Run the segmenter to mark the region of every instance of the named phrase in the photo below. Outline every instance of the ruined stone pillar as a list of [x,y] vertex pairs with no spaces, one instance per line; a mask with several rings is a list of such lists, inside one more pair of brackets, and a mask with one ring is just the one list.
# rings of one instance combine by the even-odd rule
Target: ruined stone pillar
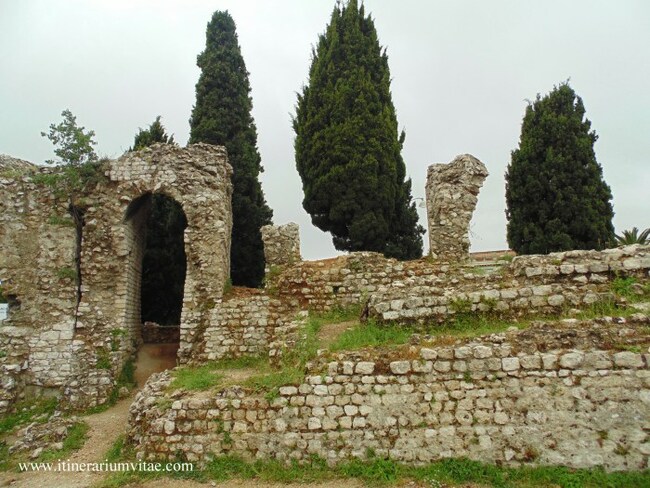
[[264,251],[267,270],[270,266],[289,265],[301,261],[300,249],[299,226],[295,223],[289,223],[281,226],[267,225],[262,227],[261,232],[264,245]]
[[458,156],[451,162],[447,164],[434,164],[429,166],[425,191],[426,195],[430,251],[431,257],[444,261],[453,261],[469,259],[469,224],[477,202],[477,197],[485,179],[489,174],[483,162],[468,154]]

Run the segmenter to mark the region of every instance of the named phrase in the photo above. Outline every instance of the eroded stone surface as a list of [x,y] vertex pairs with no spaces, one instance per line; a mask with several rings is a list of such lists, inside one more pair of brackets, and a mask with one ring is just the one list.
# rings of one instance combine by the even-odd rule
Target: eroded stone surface
[[434,164],[429,166],[425,191],[426,195],[429,232],[430,253],[433,258],[451,262],[468,259],[469,249],[469,226],[477,201],[478,194],[488,173],[487,169],[483,163],[469,154],[464,154],[456,157],[452,162],[445,164]]
[[292,222],[287,224],[278,226],[272,225],[267,225],[260,228],[264,245],[264,252],[267,270],[272,266],[277,266],[292,265],[301,261],[300,247],[299,226]]
[[[131,406],[128,436],[140,459],[174,458],[180,452],[191,461],[203,462],[218,455],[235,455],[250,459],[302,460],[317,454],[332,463],[344,462],[351,457],[364,458],[371,449],[378,456],[406,463],[423,463],[449,457],[466,457],[484,462],[550,464],[581,468],[600,466],[613,470],[646,468],[649,437],[643,426],[650,417],[650,353],[611,350],[612,338],[625,337],[647,347],[649,318],[644,315],[626,323],[626,335],[620,336],[621,326],[610,321],[563,323],[540,323],[527,330],[490,335],[451,346],[430,345],[418,351],[409,345],[393,352],[368,350],[323,356],[313,364],[300,384],[281,386],[277,397],[271,400],[242,387],[229,387],[208,395],[182,391],[170,392],[171,375],[166,371],[150,381]],[[416,356],[432,360],[411,359]]]
[[[207,305],[220,298],[229,270],[231,219],[231,170],[224,148],[199,143],[182,149],[174,145],[158,145],[125,155],[104,165],[105,176],[76,201],[83,218],[81,247],[77,247],[77,227],[68,212],[69,199],[48,185],[60,169],[18,165],[25,171],[16,176],[15,164],[0,179],[0,277],[4,292],[13,304],[0,330],[0,369],[4,383],[0,395],[0,412],[23,395],[50,389],[63,393],[63,402],[69,407],[86,408],[106,401],[124,363],[133,353],[140,336],[140,280],[148,195],[162,192],[180,203],[189,223],[185,231],[187,266],[180,337],[180,360],[185,361],[202,348],[203,336],[211,311]],[[81,287],[76,283],[80,273]]]

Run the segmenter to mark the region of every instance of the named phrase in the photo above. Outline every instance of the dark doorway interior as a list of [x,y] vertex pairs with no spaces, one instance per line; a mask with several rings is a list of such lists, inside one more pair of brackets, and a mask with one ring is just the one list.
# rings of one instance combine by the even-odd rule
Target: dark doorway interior
[[173,199],[163,194],[152,194],[151,199],[151,208],[146,225],[146,240],[142,266],[141,297],[141,322],[154,322],[163,326],[180,325],[186,272],[186,259],[184,243],[184,231],[187,226],[187,220],[181,205]]

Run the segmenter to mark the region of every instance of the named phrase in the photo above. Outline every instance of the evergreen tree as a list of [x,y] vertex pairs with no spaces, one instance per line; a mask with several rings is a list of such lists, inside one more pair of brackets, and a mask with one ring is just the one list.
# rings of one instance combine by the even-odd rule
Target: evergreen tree
[[539,96],[527,107],[522,126],[519,147],[512,152],[511,161],[506,172],[507,234],[509,246],[519,254],[545,253],[575,249],[601,249],[611,245],[614,240],[612,198],[610,187],[604,182],[601,166],[597,163],[593,147],[597,137],[585,115],[583,103],[566,81],[544,97]]
[[354,251],[365,250],[382,252],[388,256],[406,259],[421,257],[423,228],[418,224],[417,212],[411,196],[411,181],[406,179],[406,169],[401,154],[405,133],[400,134],[390,91],[390,75],[386,51],[380,46],[373,20],[365,14],[363,5],[359,8],[356,0],[350,0],[346,6],[336,5],[326,32],[320,36],[312,57],[308,83],[299,95],[293,126],[296,134],[295,147],[297,168],[302,180],[304,194],[303,205],[317,227],[332,234],[336,249]]
[[161,117],[159,114],[151,125],[146,129],[139,128],[139,132],[135,135],[133,147],[130,151],[135,151],[151,145],[155,143],[166,143],[171,144],[175,142],[173,136],[168,136],[162,123],[160,121]]
[[238,42],[235,24],[228,12],[216,11],[208,24],[206,35],[206,49],[197,57],[197,64],[202,71],[196,87],[196,101],[190,121],[191,128],[190,143],[202,142],[226,146],[228,153],[229,161],[233,168],[233,194],[232,198],[233,222],[231,253],[231,278],[233,285],[260,286],[264,273],[264,256],[260,228],[271,223],[272,211],[267,204],[258,177],[262,170],[261,160],[257,147],[257,131],[251,114],[252,104],[248,75]]

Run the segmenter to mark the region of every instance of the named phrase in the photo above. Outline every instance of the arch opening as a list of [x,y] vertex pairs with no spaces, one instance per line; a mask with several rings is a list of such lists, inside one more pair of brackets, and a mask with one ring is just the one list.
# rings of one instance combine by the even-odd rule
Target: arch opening
[[138,372],[145,375],[175,366],[180,337],[180,330],[187,262],[184,239],[184,232],[187,225],[187,218],[180,203],[165,194],[147,193],[133,200],[127,208],[125,216],[130,262],[127,281],[126,321],[143,339],[138,355]]

